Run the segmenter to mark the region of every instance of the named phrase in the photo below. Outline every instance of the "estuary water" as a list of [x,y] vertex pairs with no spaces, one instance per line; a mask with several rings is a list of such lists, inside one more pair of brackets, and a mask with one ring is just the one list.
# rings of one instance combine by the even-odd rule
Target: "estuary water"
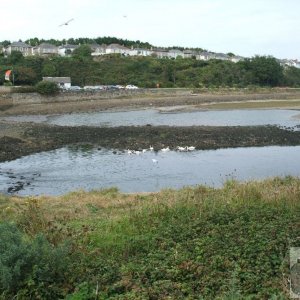
[[275,176],[300,176],[300,146],[290,147],[261,147],[239,148],[185,152],[171,151],[167,152],[157,151],[148,151],[139,155],[129,155],[126,151],[120,152],[106,149],[86,148],[78,147],[67,147],[52,151],[34,154],[9,162],[0,163],[0,193],[6,193],[24,195],[58,195],[79,189],[92,190],[113,187],[117,187],[123,192],[145,192],[158,191],[165,188],[180,188],[187,185],[197,185],[202,184],[215,187],[221,187],[227,179],[236,179],[241,181],[262,179]]
[[130,111],[108,111],[102,112],[80,113],[67,114],[51,116],[44,115],[34,116],[35,115],[27,116],[5,117],[0,118],[6,120],[34,122],[52,124],[64,126],[79,126],[83,125],[88,126],[110,127],[125,126],[141,126],[149,124],[155,126],[161,125],[176,126],[198,126],[202,125],[207,126],[242,126],[265,125],[276,125],[282,127],[287,127],[296,128],[300,125],[299,111],[295,110],[272,109],[236,110],[210,110],[206,111],[200,110],[185,111],[184,107],[173,110],[169,108],[136,110]]

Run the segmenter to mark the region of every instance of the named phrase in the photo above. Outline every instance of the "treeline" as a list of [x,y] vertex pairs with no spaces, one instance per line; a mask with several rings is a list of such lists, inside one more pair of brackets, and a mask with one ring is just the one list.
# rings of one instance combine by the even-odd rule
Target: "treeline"
[[[40,39],[36,37],[25,40],[25,43],[30,44],[28,45],[34,46],[39,45],[43,43],[48,43],[57,46],[59,46],[67,44],[77,45],[90,44],[95,44],[95,43],[100,45],[103,44],[109,45],[114,43],[128,47],[140,47],[144,48],[149,49],[153,46],[147,42],[143,42],[139,40],[135,41],[124,39],[113,37],[108,37],[86,38],[72,38],[59,40],[55,39]],[[5,47],[12,43],[10,42],[12,41],[5,40],[1,42],[0,43],[0,44],[4,46]]]
[[92,58],[90,48],[83,44],[74,51],[71,57],[64,57],[56,56],[47,58],[37,56],[23,57],[20,52],[14,52],[8,57],[0,56],[0,84],[7,84],[4,79],[5,70],[13,69],[15,85],[34,85],[42,80],[42,76],[71,76],[72,85],[96,85],[133,84],[147,88],[156,87],[158,83],[160,87],[186,87],[190,88],[213,87],[246,87],[251,85],[272,87],[277,86],[300,87],[300,69],[293,67],[282,67],[274,57],[259,56],[236,63],[228,61],[215,60],[203,61],[192,59],[158,59],[154,57],[125,57],[115,54]]

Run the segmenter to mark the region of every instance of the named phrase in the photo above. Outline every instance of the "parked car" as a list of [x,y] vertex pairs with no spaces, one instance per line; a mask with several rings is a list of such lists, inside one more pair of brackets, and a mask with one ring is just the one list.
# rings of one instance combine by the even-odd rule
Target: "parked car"
[[138,89],[138,87],[134,85],[126,85],[126,87],[124,88],[129,89]]
[[83,89],[79,86],[72,86],[68,88],[68,90],[73,91],[79,91]]

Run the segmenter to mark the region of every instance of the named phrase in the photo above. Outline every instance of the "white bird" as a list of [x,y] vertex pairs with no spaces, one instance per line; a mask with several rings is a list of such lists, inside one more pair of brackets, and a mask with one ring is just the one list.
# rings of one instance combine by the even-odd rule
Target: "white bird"
[[58,26],[62,26],[67,25],[65,26],[69,25],[70,22],[74,20],[73,18],[65,22]]
[[186,147],[188,151],[194,151],[195,149],[195,147],[193,146],[188,146],[190,147]]
[[147,152],[147,149],[143,149],[142,152],[143,153]]
[[129,155],[133,154],[133,151],[128,149],[127,152]]
[[186,147],[183,147],[179,146],[177,147],[178,151],[183,152],[183,151],[187,151]]
[[150,151],[153,151],[154,149],[151,145],[149,148]]
[[134,154],[138,155],[142,152],[141,151],[137,151],[139,150],[135,151],[134,150]]
[[153,164],[154,163],[158,163],[158,160],[154,159],[152,159]]
[[161,150],[162,152],[166,152],[170,151],[169,146],[165,148],[162,148]]

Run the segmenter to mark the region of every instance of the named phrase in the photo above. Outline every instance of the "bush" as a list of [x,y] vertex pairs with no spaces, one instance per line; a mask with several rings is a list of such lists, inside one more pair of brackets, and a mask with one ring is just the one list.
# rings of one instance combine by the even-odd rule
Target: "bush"
[[59,92],[59,88],[56,83],[52,82],[44,81],[40,81],[36,86],[36,91],[41,94],[44,95],[54,95],[58,93]]
[[37,91],[35,87],[33,86],[22,86],[20,87],[13,87],[13,90],[11,90],[15,93],[33,93]]
[[31,240],[20,232],[16,225],[9,223],[1,223],[0,228],[0,294],[7,296],[7,298],[18,295],[24,298],[55,299],[61,298],[65,293],[63,288],[65,281],[65,277],[70,266],[70,259],[68,258],[69,250],[65,244],[54,248],[46,239],[43,235],[38,235],[35,239]]

